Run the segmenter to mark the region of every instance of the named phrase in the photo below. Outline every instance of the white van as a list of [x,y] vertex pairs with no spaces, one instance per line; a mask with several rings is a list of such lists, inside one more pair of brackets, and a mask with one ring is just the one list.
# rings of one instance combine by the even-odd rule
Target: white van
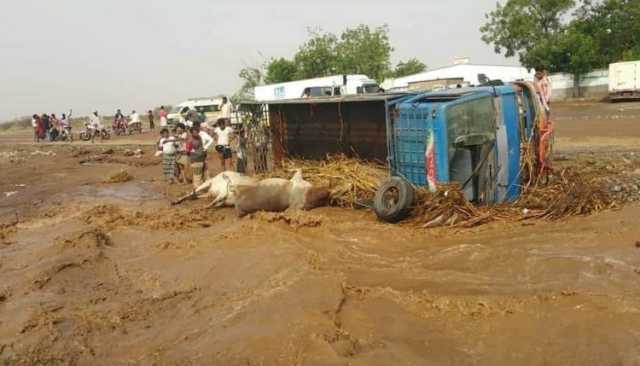
[[338,75],[326,77],[309,79],[255,87],[254,94],[256,101],[268,101],[288,99],[295,99],[309,97],[327,97],[343,95],[349,95],[378,93],[380,90],[378,83],[365,75]]
[[194,110],[205,115],[207,123],[217,121],[220,115],[220,107],[222,103],[222,98],[192,98],[175,106],[167,115],[168,123],[172,125],[185,122],[185,117],[189,111]]

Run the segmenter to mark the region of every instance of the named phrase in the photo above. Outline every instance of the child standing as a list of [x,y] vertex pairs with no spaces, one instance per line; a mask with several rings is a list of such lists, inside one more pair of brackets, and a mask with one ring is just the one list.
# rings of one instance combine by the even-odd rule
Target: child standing
[[222,171],[232,170],[232,152],[230,146],[230,141],[233,134],[233,128],[229,126],[228,119],[220,119],[218,125],[214,130],[214,134],[216,135],[217,139],[217,143],[215,148],[219,155]]
[[151,130],[155,129],[154,119],[154,115],[152,110],[150,110],[148,111],[148,115],[149,129]]
[[158,152],[161,153],[163,160],[163,173],[166,181],[171,184],[175,182],[176,174],[175,175],[176,161],[177,143],[174,137],[170,135],[168,129],[164,128],[161,131],[161,137],[158,142]]
[[187,153],[189,157],[193,176],[193,182],[194,188],[199,187],[203,182],[205,171],[206,152],[202,138],[201,139],[199,128],[195,127],[190,128],[191,135],[186,147]]
[[186,147],[189,139],[189,134],[186,130],[186,127],[182,123],[178,123],[176,127],[175,133],[176,141],[178,144],[176,159],[178,172],[176,174],[180,183],[187,183],[187,170],[190,166],[190,162]]

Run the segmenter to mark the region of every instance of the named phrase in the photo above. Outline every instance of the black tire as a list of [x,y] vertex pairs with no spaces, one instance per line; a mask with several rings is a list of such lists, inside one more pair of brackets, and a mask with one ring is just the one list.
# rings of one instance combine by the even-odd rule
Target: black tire
[[[374,210],[379,219],[391,223],[396,223],[407,217],[411,210],[414,199],[414,190],[411,184],[399,177],[390,177],[385,180],[378,189],[375,195],[374,202]],[[396,197],[389,197],[393,195]]]
[[89,141],[91,139],[91,135],[89,133],[85,132],[80,132],[79,137],[80,140],[85,141]]
[[111,138],[110,134],[107,130],[103,130],[101,133],[101,138],[105,140],[107,140]]

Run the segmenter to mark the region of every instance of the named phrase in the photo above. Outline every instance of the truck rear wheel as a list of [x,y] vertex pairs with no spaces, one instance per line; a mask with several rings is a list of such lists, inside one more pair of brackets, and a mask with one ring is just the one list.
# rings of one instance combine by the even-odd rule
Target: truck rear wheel
[[399,177],[390,177],[385,180],[377,190],[374,200],[374,210],[379,219],[391,223],[396,223],[407,217],[410,212],[414,199],[414,189],[407,181]]

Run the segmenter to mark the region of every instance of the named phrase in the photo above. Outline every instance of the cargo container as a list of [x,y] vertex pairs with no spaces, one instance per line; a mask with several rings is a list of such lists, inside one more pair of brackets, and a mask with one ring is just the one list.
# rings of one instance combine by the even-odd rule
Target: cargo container
[[364,75],[337,75],[332,76],[310,79],[260,86],[255,87],[254,92],[255,100],[260,102],[282,100],[286,100],[313,97],[334,97],[344,95],[370,94],[379,92],[380,88],[377,82]]
[[610,100],[614,101],[628,99],[635,99],[640,98],[640,61],[632,61],[630,62],[623,62],[610,64],[609,69],[609,92]]

